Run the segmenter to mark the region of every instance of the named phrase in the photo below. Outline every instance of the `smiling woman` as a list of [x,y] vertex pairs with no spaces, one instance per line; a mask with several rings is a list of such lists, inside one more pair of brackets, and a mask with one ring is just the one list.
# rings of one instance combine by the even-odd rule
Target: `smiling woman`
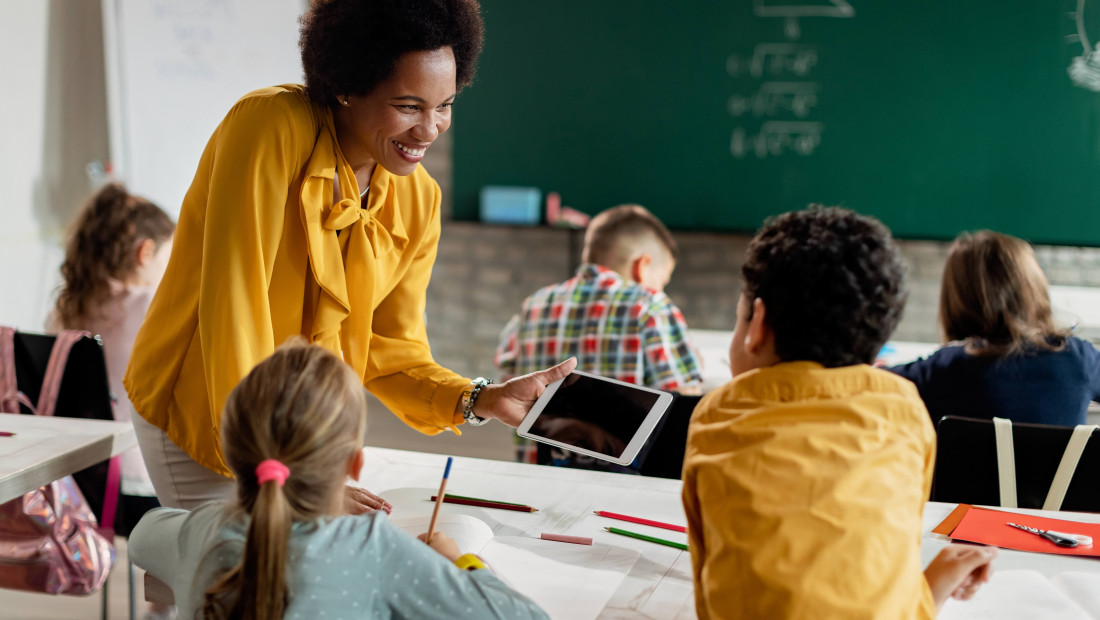
[[[451,107],[460,88],[471,83],[482,41],[482,21],[475,0],[317,0],[302,21],[301,48],[307,84],[265,88],[243,96],[213,132],[184,201],[169,265],[136,342],[125,381],[144,458],[162,505],[187,508],[232,494],[234,487],[222,452],[221,415],[228,394],[241,378],[291,336],[299,336],[342,357],[362,383],[410,426],[430,435],[493,417],[515,427],[547,385],[568,373],[573,361],[496,386],[465,378],[433,362],[423,321],[425,294],[441,231],[439,186],[418,163],[435,139],[450,126]],[[380,497],[348,487],[345,505],[352,512],[388,507]]]

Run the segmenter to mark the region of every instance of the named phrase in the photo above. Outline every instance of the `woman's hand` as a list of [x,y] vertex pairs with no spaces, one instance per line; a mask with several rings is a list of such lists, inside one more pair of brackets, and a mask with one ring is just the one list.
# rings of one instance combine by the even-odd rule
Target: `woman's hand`
[[344,499],[344,510],[347,514],[356,515],[378,510],[384,510],[388,515],[392,510],[392,505],[380,497],[362,488],[346,485]]
[[942,550],[929,564],[924,573],[932,594],[938,612],[949,597],[964,600],[971,598],[984,583],[988,582],[992,575],[992,560],[997,556],[998,550],[993,547],[979,547],[964,545],[949,545]]
[[454,540],[442,532],[437,531],[433,533],[430,543],[427,539],[427,533],[419,535],[418,539],[426,543],[433,549],[452,562],[458,559],[462,554],[457,544]]
[[551,368],[513,378],[501,384],[493,384],[483,387],[474,408],[475,415],[484,418],[495,418],[511,427],[517,427],[549,384],[563,378],[573,371],[577,364],[576,358],[571,358]]

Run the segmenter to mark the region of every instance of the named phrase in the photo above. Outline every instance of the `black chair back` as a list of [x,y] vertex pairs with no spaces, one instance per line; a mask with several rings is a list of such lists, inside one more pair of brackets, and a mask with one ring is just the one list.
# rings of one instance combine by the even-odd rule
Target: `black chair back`
[[654,432],[649,441],[640,469],[641,475],[675,479],[680,479],[684,460],[689,423],[693,412],[702,397],[698,396],[677,395],[658,428]]
[[[935,472],[931,497],[933,501],[997,506],[1001,504],[995,431],[993,421],[946,416],[939,423]],[[1068,427],[1021,423],[1012,423],[1018,507],[1041,509],[1074,428]],[[1094,431],[1082,455],[1061,507],[1065,511],[1100,512],[1100,486],[1096,482],[1100,469],[1100,429]]]

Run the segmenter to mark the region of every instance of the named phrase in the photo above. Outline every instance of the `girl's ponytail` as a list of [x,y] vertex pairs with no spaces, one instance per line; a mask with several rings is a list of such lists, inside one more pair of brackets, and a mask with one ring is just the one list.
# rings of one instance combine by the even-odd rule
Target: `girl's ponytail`
[[[284,465],[274,460],[265,460],[255,469],[259,491],[252,509],[242,563],[230,571],[205,594],[204,618],[240,618],[246,620],[282,619],[288,602],[288,586],[286,580],[288,545],[293,520],[290,506],[283,491],[283,485],[289,472]],[[226,594],[236,594],[227,611],[222,604]]]
[[[226,461],[236,476],[239,508],[250,517],[242,559],[206,591],[202,617],[208,620],[238,619],[261,620],[281,619],[292,601],[288,580],[288,558],[293,522],[310,521],[338,513],[349,459],[362,448],[366,421],[366,402],[360,378],[338,357],[297,337],[254,368],[229,395],[222,418],[222,444]],[[207,558],[218,564],[222,561],[213,550]]]

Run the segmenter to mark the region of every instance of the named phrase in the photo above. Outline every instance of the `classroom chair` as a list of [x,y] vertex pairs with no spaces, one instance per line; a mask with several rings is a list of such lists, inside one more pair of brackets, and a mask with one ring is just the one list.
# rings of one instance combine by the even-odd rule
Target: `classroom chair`
[[[98,336],[82,338],[72,346],[66,365],[54,413],[56,417],[114,420],[112,403],[102,342]],[[55,340],[55,336],[16,331],[13,344],[16,372],[16,381],[20,391],[32,402],[37,402],[43,384],[45,372]],[[98,521],[102,524],[104,501],[109,462],[104,461],[72,475]],[[126,515],[122,503],[118,502],[114,529],[128,533],[140,515]],[[129,617],[133,620],[136,616],[135,572],[132,563],[128,565]],[[108,618],[108,586],[102,589],[102,618]],[[25,405],[21,405],[22,414],[33,413]],[[121,527],[123,518],[132,521],[128,527]]]
[[[939,423],[936,460],[931,500],[941,502],[1084,512],[1100,512],[1100,485],[1095,484],[1100,471],[1100,427],[1083,425],[1077,428],[1037,424],[1011,423],[1006,420],[981,420],[946,415]],[[1056,477],[1063,484],[1055,485]]]
[[641,462],[640,473],[645,476],[658,477],[681,480],[689,424],[694,410],[703,396],[691,396],[678,394],[666,414],[661,424],[650,439],[646,448],[645,458]]

